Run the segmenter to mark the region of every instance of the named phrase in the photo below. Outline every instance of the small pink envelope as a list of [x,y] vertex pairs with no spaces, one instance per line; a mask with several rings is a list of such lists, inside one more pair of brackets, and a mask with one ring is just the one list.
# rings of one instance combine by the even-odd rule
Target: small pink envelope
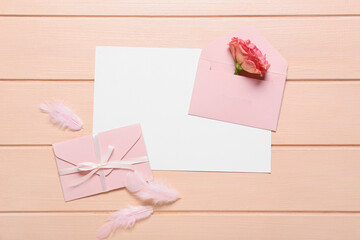
[[[65,201],[68,201],[100,193],[124,187],[124,180],[128,171],[137,171],[145,180],[152,180],[152,174],[150,165],[147,159],[147,154],[143,137],[140,125],[137,124],[100,133],[95,136],[87,136],[53,144],[53,148],[59,173]],[[82,183],[73,185],[80,180]],[[82,167],[86,169],[79,170]]]
[[[276,131],[277,127],[281,104],[285,83],[288,63],[280,54],[255,28],[247,27],[214,41],[203,48],[199,62],[190,107],[189,114],[243,125]],[[235,63],[230,52],[228,44],[233,37],[237,37],[245,40],[249,39],[267,56],[267,60],[271,65],[267,72],[262,79],[248,75],[241,76],[233,74],[235,69]]]

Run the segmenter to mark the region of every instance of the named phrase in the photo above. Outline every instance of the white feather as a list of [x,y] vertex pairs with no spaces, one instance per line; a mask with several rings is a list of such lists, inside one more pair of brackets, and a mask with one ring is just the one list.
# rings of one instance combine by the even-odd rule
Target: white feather
[[149,203],[155,205],[161,205],[170,203],[175,201],[179,199],[179,194],[176,190],[165,185],[157,182],[146,182],[138,173],[134,172],[129,172],[125,179],[125,187],[133,194],[138,198],[144,202]]
[[51,117],[52,122],[61,126],[62,127],[66,127],[74,131],[77,131],[81,129],[83,124],[80,118],[66,106],[62,103],[60,102],[54,101],[52,102],[44,103],[40,105],[40,108],[42,112],[48,113]]
[[144,219],[150,216],[153,212],[153,208],[150,206],[138,206],[134,207],[129,207],[125,209],[120,210],[114,213],[109,221],[102,226],[99,230],[97,236],[97,238],[102,239],[104,239],[108,237],[112,231],[116,230],[118,228],[127,229],[133,227],[137,221]]

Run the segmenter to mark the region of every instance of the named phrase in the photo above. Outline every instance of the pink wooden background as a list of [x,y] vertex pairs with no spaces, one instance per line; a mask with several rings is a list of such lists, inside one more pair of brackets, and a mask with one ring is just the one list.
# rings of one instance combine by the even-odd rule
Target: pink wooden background
[[[109,212],[137,203],[126,191],[116,191],[68,203],[63,199],[51,146],[55,142],[91,133],[95,45],[166,47],[200,47],[215,38],[246,25],[256,26],[289,62],[288,76],[278,130],[272,137],[272,174],[224,173],[155,172],[155,178],[170,182],[182,192],[182,199],[175,204],[157,209],[151,218],[138,224],[132,231],[118,231],[111,239],[226,239],[283,240],[318,239],[329,240],[360,239],[360,0],[257,0],[253,1],[219,0],[135,0],[131,1],[113,0],[0,0],[0,235],[0,239],[94,239],[98,227],[108,218]],[[74,109],[84,121],[84,129],[78,132],[61,131],[51,125],[47,116],[38,112],[38,104],[51,98],[62,99]]]

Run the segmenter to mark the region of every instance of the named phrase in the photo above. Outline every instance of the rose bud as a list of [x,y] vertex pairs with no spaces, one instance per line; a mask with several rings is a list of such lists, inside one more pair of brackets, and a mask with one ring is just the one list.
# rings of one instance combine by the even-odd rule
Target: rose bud
[[270,65],[266,59],[266,55],[263,55],[261,51],[249,40],[244,41],[244,40],[234,37],[229,44],[229,48],[233,58],[235,61],[235,66],[236,68],[234,74],[239,74],[239,72],[244,71],[254,74],[259,74],[261,77],[269,69]]

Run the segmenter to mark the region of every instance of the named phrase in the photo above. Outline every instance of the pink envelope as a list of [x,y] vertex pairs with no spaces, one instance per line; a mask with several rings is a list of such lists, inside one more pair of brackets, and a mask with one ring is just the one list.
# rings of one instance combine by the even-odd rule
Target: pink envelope
[[[189,114],[243,125],[276,131],[285,83],[288,65],[286,61],[274,47],[255,29],[251,27],[247,27],[214,41],[205,46],[202,50],[198,66],[190,107]],[[228,44],[233,37],[237,37],[245,40],[250,39],[267,57],[268,61],[271,65],[267,72],[262,79],[252,76],[244,74],[244,76],[234,75],[235,63],[230,52]]]
[[146,180],[152,180],[152,174],[149,162],[148,163],[146,149],[140,125],[137,124],[100,133],[95,136],[86,136],[54,144],[53,148],[59,173],[60,180],[62,187],[65,201],[68,201],[100,193],[124,187],[124,180],[128,171],[136,171]]

